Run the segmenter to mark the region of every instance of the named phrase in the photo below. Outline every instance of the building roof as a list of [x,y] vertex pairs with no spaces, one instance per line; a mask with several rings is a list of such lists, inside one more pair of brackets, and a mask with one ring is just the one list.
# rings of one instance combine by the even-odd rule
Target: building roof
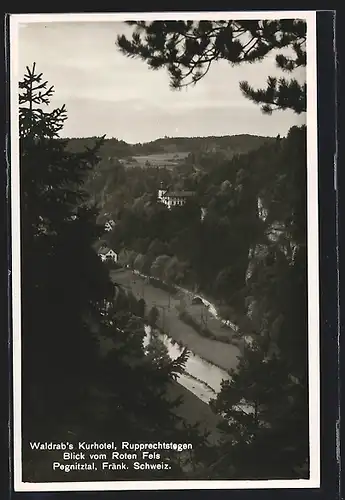
[[171,198],[190,197],[194,195],[194,192],[190,191],[168,191],[164,193],[164,196],[171,197]]
[[115,251],[107,247],[101,247],[98,251],[99,254],[103,254],[103,255],[108,253],[111,252],[116,253]]

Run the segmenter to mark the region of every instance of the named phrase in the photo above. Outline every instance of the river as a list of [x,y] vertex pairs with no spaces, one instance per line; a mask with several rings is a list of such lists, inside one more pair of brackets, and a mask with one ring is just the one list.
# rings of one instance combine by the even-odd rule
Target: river
[[[164,291],[149,284],[145,280],[141,283],[137,280],[148,278],[137,271],[122,270],[114,273],[113,280],[133,292],[134,296],[145,298],[147,309],[154,306],[163,307],[164,311],[163,318],[163,323],[169,332],[169,336],[156,329],[152,333],[150,325],[145,326],[145,336],[143,344],[144,349],[149,343],[152,334],[159,338],[166,348],[171,359],[176,359],[186,346],[189,351],[184,373],[179,376],[177,382],[201,400],[206,403],[215,398],[221,389],[222,381],[231,379],[228,369],[236,369],[242,350],[231,344],[202,337],[191,328],[178,320],[175,307],[166,307],[169,298],[169,305],[173,299]],[[208,309],[211,315],[219,321],[226,323],[219,316],[216,306],[200,295],[178,287],[181,292],[192,297],[198,297]],[[234,324],[226,322],[235,332],[237,328]],[[245,402],[241,402],[241,409],[245,409]],[[131,276],[137,276],[134,280]]]
[[[178,383],[194,394],[201,400],[207,403],[217,395],[221,388],[221,384],[222,380],[230,380],[230,375],[224,370],[206,361],[197,355],[189,351],[188,359],[185,367],[185,371],[178,379]],[[154,333],[162,342],[165,346],[171,359],[176,359],[182,353],[183,347],[181,347],[165,334],[161,334],[156,329]],[[144,348],[149,344],[152,335],[151,326],[145,326],[146,335],[144,339]]]

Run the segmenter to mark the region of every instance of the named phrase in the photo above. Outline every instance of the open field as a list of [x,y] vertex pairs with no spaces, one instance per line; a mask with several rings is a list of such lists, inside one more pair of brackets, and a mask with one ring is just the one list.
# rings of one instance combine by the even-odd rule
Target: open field
[[186,158],[189,154],[188,152],[176,152],[172,153],[163,153],[147,155],[143,155],[133,156],[133,157],[137,162],[142,163],[148,161],[154,163],[173,162],[177,162],[182,160]]
[[143,169],[147,166],[165,168],[172,168],[180,164],[189,154],[188,152],[175,152],[173,153],[163,153],[147,155],[141,155],[133,156],[127,159],[123,159],[122,162],[126,167],[141,166]]

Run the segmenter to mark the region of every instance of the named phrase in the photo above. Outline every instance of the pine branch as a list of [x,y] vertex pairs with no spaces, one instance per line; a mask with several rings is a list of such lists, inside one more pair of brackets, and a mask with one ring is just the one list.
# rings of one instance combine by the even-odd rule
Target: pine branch
[[[142,22],[130,22],[135,29],[130,40],[123,35],[117,37],[117,45],[121,52],[128,57],[139,58],[147,63],[152,70],[166,68],[170,77],[170,87],[175,90],[194,85],[205,77],[214,62],[223,59],[235,66],[246,62],[253,63],[261,61],[273,50],[292,47],[296,55],[294,59],[279,55],[275,58],[278,65],[282,70],[290,72],[298,67],[306,64],[304,45],[306,28],[304,20],[243,21],[195,22],[170,22],[156,21],[152,23]],[[270,113],[275,109],[293,109],[297,114],[305,110],[305,98],[303,86],[297,87],[293,79],[288,85],[281,79],[273,95],[266,95],[264,89],[256,92],[241,84],[242,93],[254,102],[259,103],[265,113]],[[289,105],[289,94],[292,99]],[[269,86],[268,94],[272,93]],[[300,95],[296,96],[297,91]]]
[[294,78],[289,81],[282,78],[278,80],[270,77],[269,76],[266,89],[262,89],[254,90],[246,81],[240,82],[240,88],[244,96],[246,97],[256,104],[261,104],[262,111],[266,114],[271,114],[273,110],[282,109],[292,109],[296,114],[300,114],[306,111],[306,85],[301,85]]

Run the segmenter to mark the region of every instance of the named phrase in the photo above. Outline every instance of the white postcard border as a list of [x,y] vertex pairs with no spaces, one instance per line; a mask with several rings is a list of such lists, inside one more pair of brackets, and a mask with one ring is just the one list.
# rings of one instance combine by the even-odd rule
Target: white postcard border
[[[11,85],[10,100],[11,132],[11,191],[12,283],[13,367],[13,404],[14,490],[19,492],[40,491],[101,491],[132,490],[231,489],[316,488],[320,487],[320,383],[319,342],[319,248],[318,181],[317,116],[316,29],[316,11],[253,11],[249,12],[214,12],[110,13],[52,14],[10,14],[10,81]],[[261,19],[281,19],[294,18],[305,19],[307,23],[307,150],[308,252],[308,316],[309,397],[310,451],[310,479],[292,480],[264,480],[234,481],[230,480],[122,481],[61,482],[51,483],[32,483],[22,482],[21,402],[21,315],[20,220],[19,137],[18,102],[18,33],[20,24],[60,22],[110,22],[130,20],[171,20],[182,19],[186,20]]]

